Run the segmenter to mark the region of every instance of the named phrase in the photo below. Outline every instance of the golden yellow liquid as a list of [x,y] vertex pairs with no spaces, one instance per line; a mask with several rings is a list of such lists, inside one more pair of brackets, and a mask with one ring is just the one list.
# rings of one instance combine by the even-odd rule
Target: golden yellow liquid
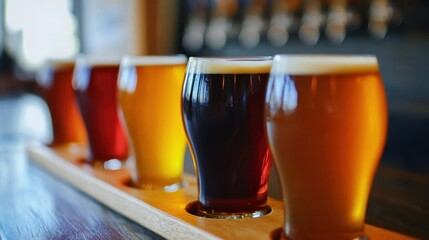
[[291,239],[354,239],[362,236],[367,202],[373,178],[384,147],[387,125],[387,107],[384,90],[380,75],[376,73],[292,76],[281,76],[276,83],[268,86],[270,94],[266,111],[267,131],[271,149],[282,184],[282,188],[285,205],[285,235]]
[[184,156],[186,145],[186,139],[182,123],[181,114],[181,87],[184,79],[186,64],[180,64],[178,65],[147,65],[124,68],[121,70],[119,87],[120,91],[120,103],[130,139],[133,147],[135,162],[134,180],[135,184],[145,187],[155,186],[165,186],[180,182],[183,171]]

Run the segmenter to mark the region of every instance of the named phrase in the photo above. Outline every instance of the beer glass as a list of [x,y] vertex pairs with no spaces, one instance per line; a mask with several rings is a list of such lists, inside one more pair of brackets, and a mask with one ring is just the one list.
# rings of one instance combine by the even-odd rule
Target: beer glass
[[82,144],[86,144],[86,135],[83,123],[75,99],[74,92],[72,86],[72,80],[74,64],[74,60],[62,60],[58,59],[48,61],[37,74],[37,80],[41,97],[45,100],[48,106],[52,123],[53,137],[51,144],[51,146]]
[[264,101],[272,59],[271,57],[254,57],[252,58],[190,58],[188,64],[182,95],[182,115],[188,141],[194,161],[198,178],[198,198],[197,215],[214,218],[234,218],[257,217],[264,215],[270,211],[266,203],[271,156],[269,150],[264,128]]
[[89,145],[89,150],[87,160],[97,168],[112,169],[117,169],[122,168],[124,162],[128,156],[128,144],[125,130],[118,114],[117,89],[117,82],[120,62],[120,58],[113,57],[89,56],[80,56],[76,61],[73,80],[73,87],[74,87],[79,108],[86,128]]
[[120,104],[134,153],[135,165],[133,172],[133,184],[144,189],[163,189],[167,191],[175,191],[181,186],[186,145],[186,139],[182,123],[180,106],[181,98],[181,90],[184,78],[187,58],[181,54],[176,56],[125,56],[122,60],[118,83]]
[[285,208],[285,219],[283,234],[288,239],[365,239],[364,222],[367,202],[374,175],[385,143],[387,124],[387,104],[383,85],[376,57],[364,55],[278,55],[274,59],[267,91],[265,119],[268,138],[281,183]]

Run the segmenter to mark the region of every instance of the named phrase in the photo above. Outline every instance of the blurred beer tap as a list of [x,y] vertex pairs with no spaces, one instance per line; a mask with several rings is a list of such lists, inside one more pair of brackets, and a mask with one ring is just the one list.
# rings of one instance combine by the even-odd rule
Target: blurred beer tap
[[368,29],[371,34],[376,38],[383,39],[387,33],[389,24],[393,18],[395,11],[391,4],[388,0],[372,0],[370,5],[369,12]]
[[238,7],[237,0],[215,0],[210,20],[209,19],[207,31],[205,37],[205,41],[208,47],[214,50],[218,50],[223,48],[227,42],[229,32],[232,24],[231,22],[233,17],[237,11]]
[[334,43],[339,44],[343,42],[346,36],[347,26],[351,17],[351,13],[347,12],[347,0],[331,0],[330,3],[329,10],[327,16],[325,31],[327,38]]
[[251,0],[246,10],[245,15],[243,19],[242,26],[238,38],[239,42],[244,46],[248,48],[254,48],[259,44],[261,36],[265,29],[265,22],[263,17],[263,13],[265,8],[267,4],[267,0]]
[[268,40],[273,46],[280,47],[284,46],[287,42],[289,38],[289,32],[294,25],[296,21],[294,17],[294,13],[300,9],[301,0],[277,0],[273,2],[271,12],[272,14],[267,33]]
[[186,25],[185,28],[182,40],[182,44],[187,50],[195,52],[199,50],[203,47],[204,41],[204,35],[206,28],[206,21],[208,10],[208,0],[197,0],[195,1],[191,0],[187,0],[190,11],[190,16]]
[[309,45],[315,45],[318,41],[320,37],[320,29],[324,22],[325,18],[322,12],[321,4],[319,0],[304,0],[303,13],[301,22],[301,26],[299,30],[298,34],[301,40],[305,43]]

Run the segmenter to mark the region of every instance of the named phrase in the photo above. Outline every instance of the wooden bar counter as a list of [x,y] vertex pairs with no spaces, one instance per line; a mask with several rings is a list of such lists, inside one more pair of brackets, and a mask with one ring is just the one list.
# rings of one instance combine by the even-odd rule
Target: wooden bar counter
[[[37,130],[40,124],[34,121],[34,125],[22,125],[23,130],[13,127],[20,124],[23,108],[18,106],[27,96],[0,99],[0,189],[0,239],[161,239],[165,238],[178,239],[272,239],[277,237],[283,220],[283,204],[278,200],[270,197],[269,204],[273,210],[269,215],[255,219],[221,220],[203,218],[192,215],[185,211],[186,206],[197,199],[196,179],[191,175],[186,175],[187,187],[176,192],[144,191],[127,186],[125,183],[129,176],[127,171],[108,172],[95,170],[75,159],[85,150],[57,148],[53,149],[41,144],[27,141],[29,132]],[[368,204],[365,230],[371,239],[429,239],[429,176],[424,168],[411,168],[412,161],[406,162],[406,156],[396,154],[395,148],[387,148],[387,152],[378,169],[374,182]],[[410,127],[421,128],[427,125],[427,121],[417,121]],[[393,129],[403,129],[402,121],[392,122]],[[414,146],[403,146],[405,153],[409,154]],[[32,97],[24,101],[34,102],[36,100]],[[394,146],[395,142],[389,142],[390,146]]]
[[[253,219],[226,220],[202,218],[189,213],[184,209],[197,199],[197,186],[195,178],[189,175],[185,175],[186,186],[178,191],[168,192],[157,190],[142,190],[131,187],[126,184],[129,179],[129,173],[127,169],[117,171],[95,170],[90,166],[79,161],[85,152],[85,148],[76,148],[64,147],[50,148],[40,144],[32,144],[26,146],[30,158],[49,171],[95,199],[101,203],[165,238],[172,239],[276,239],[279,235],[283,220],[283,206],[281,202],[270,198],[268,202],[273,211],[265,216]],[[414,239],[405,235],[366,224],[365,231],[371,239]]]

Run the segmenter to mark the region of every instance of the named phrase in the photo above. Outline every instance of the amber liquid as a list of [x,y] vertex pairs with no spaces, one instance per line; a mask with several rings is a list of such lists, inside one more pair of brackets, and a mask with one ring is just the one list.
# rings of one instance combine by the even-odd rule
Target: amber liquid
[[380,76],[377,72],[357,75],[352,74],[309,76],[281,76],[269,83],[267,99],[268,103],[266,111],[267,131],[271,148],[282,185],[283,195],[285,202],[285,235],[291,239],[353,239],[362,236],[367,201],[374,175],[384,146],[387,126],[387,110],[384,90]]
[[131,67],[122,69],[120,79],[120,102],[123,114],[132,144],[135,157],[135,162],[136,166],[134,180],[135,184],[145,188],[170,185],[180,182],[183,171],[183,167],[186,144],[186,139],[181,118],[181,89],[184,78],[186,65],[181,63],[180,65],[166,65],[144,66]]
[[117,91],[117,81],[119,66],[97,66],[93,67],[87,66],[82,66],[75,71],[75,89],[80,111],[82,115],[86,128],[89,144],[89,153],[88,160],[93,163],[106,161],[114,159],[125,161],[128,156],[128,144],[124,127],[119,118],[118,112]]
[[49,72],[44,77],[43,84],[40,84],[40,92],[47,104],[50,112],[53,130],[53,140],[51,145],[60,145],[74,143],[86,143],[86,135],[84,126],[77,105],[72,85],[73,65],[65,66],[58,69],[51,68],[45,70]]
[[266,208],[269,171],[271,163],[271,157],[264,129],[264,101],[268,78],[267,72],[260,74],[189,74],[184,86],[183,95],[183,119],[189,141],[196,165],[199,184],[199,208],[204,212],[216,214],[241,213],[260,211]]

